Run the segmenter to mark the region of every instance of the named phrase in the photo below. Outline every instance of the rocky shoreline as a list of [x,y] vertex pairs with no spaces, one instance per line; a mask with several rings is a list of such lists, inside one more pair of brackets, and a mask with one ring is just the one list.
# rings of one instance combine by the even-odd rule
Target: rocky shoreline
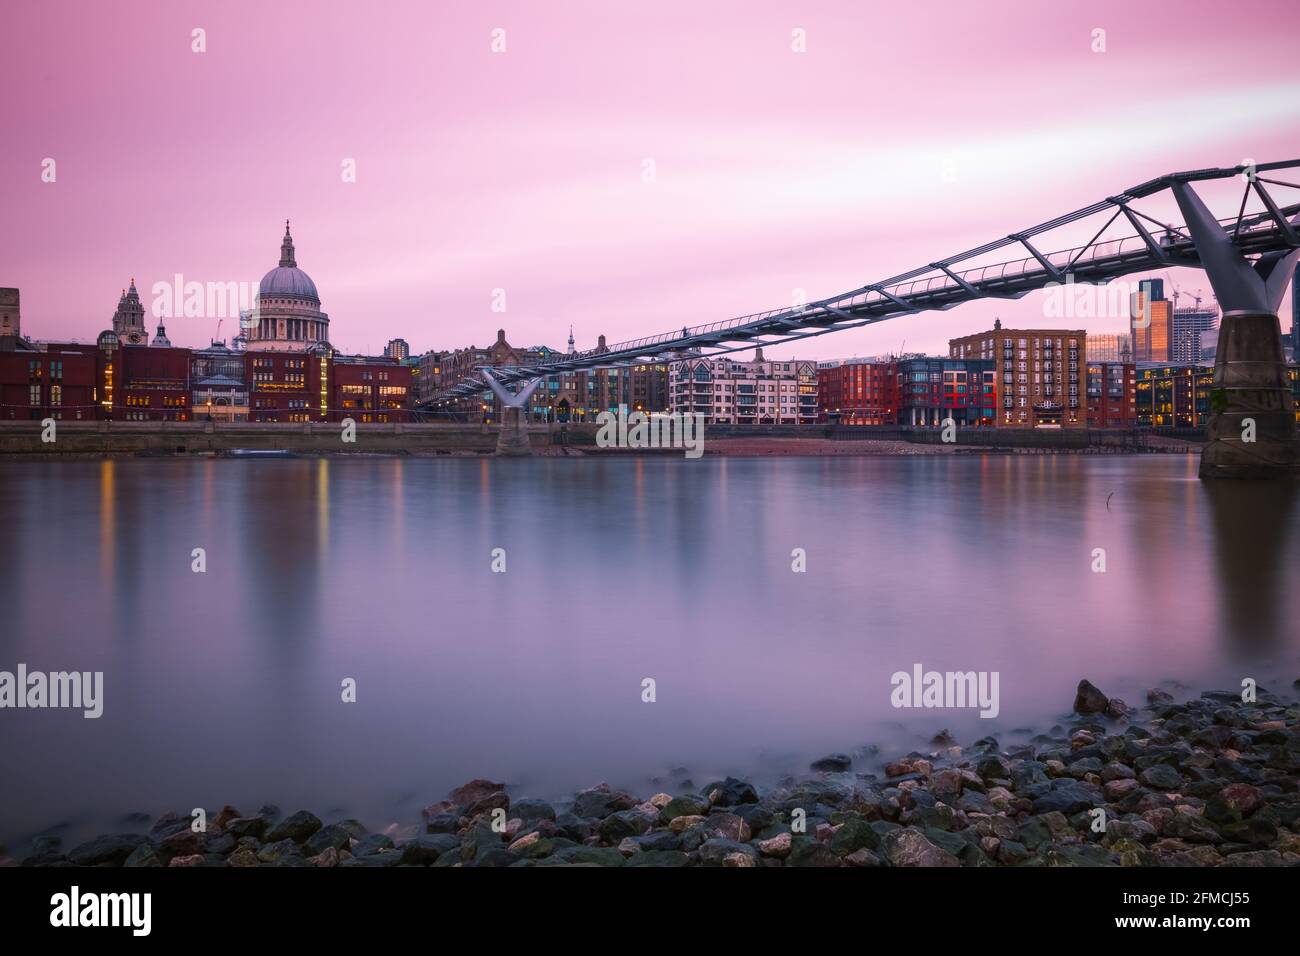
[[855,773],[852,756],[834,753],[812,763],[809,773],[760,792],[751,782],[731,777],[697,786],[686,778],[647,798],[601,784],[558,803],[512,795],[505,784],[475,779],[425,809],[423,823],[373,833],[354,818],[327,823],[304,809],[286,817],[271,806],[248,816],[227,805],[195,833],[188,815],[164,813],[146,833],[105,834],[66,850],[55,837],[38,837],[23,858],[2,857],[0,865],[53,866],[645,866],[1300,866],[1300,702],[1261,689],[1249,704],[1237,692],[1213,691],[1181,703],[1157,689],[1138,711],[1081,680],[1071,717],[1024,745],[1002,748],[992,736],[963,747],[941,732],[928,751],[900,756],[878,773]]

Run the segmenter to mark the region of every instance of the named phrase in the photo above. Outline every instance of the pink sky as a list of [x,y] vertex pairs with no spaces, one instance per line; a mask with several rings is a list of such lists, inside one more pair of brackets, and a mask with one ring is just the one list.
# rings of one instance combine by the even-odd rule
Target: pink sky
[[[488,343],[502,325],[513,344],[563,346],[572,322],[580,348],[604,332],[612,341],[788,304],[796,287],[814,299],[889,276],[1084,205],[1166,171],[1300,157],[1300,19],[1293,0],[1050,3],[664,2],[426,3],[146,2],[95,4],[49,0],[4,10],[2,194],[0,285],[20,287],[26,334],[91,340],[108,324],[120,290],[134,275],[147,302],[152,283],[182,272],[189,281],[255,281],[277,262],[284,218],[292,219],[300,266],[315,279],[338,348],[375,351],[399,335],[417,351]],[[779,354],[822,359],[900,349],[946,351],[947,338],[988,327],[996,313],[1013,324],[1047,324],[1039,296],[1012,303],[991,301],[794,344]],[[167,331],[175,344],[206,345],[216,320],[172,319]],[[1172,276],[1185,291],[1210,288],[1202,273]],[[192,28],[206,29],[207,53],[191,53]],[[491,53],[491,30],[505,28],[507,53]],[[507,313],[491,312],[493,288],[506,289]],[[57,182],[41,182],[43,158],[57,160]],[[1087,323],[1093,331],[1121,331],[1119,317]],[[1106,29],[1106,53],[1091,52],[1091,31]],[[793,29],[806,30],[807,53],[791,52]],[[357,183],[342,182],[343,159],[356,159]],[[645,158],[655,162],[657,182],[641,181]]]

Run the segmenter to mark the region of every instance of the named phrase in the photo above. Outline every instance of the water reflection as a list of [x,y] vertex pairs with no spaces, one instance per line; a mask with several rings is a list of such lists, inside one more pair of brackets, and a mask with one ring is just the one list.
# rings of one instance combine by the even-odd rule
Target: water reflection
[[1283,638],[1283,619],[1288,616],[1284,603],[1295,593],[1296,558],[1292,515],[1297,491],[1293,482],[1252,482],[1216,481],[1202,483],[1199,490],[1209,505],[1212,545],[1217,584],[1219,626],[1225,641],[1241,651],[1257,654],[1277,650]]
[[[5,788],[4,829],[40,828],[55,818],[212,805],[346,806],[365,821],[384,824],[478,775],[504,779],[545,797],[604,780],[641,790],[645,777],[684,764],[697,776],[799,769],[813,756],[872,743],[913,749],[944,725],[964,739],[1052,720],[1068,707],[1080,676],[1127,700],[1166,678],[1235,688],[1246,666],[1300,674],[1300,590],[1286,586],[1300,555],[1292,487],[1196,481],[1193,457],[930,457],[907,459],[529,459],[0,462],[1,664],[106,670],[106,715],[97,722],[31,712],[3,715],[15,730],[0,753]],[[1000,671],[1002,716],[991,723],[948,713],[900,713],[889,706],[890,675],[920,662],[927,668]],[[358,704],[341,703],[342,678],[357,679]],[[506,548],[508,573],[491,573],[491,550]],[[640,702],[643,678],[657,680],[657,704]],[[192,573],[190,552],[207,549],[207,573]],[[807,574],[791,572],[793,548],[807,552]],[[1107,551],[1107,573],[1090,570],[1095,548]]]

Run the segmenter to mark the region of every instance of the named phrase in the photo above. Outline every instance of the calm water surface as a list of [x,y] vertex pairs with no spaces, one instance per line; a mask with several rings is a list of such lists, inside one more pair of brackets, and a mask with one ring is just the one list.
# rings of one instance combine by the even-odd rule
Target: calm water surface
[[[358,816],[372,827],[419,820],[418,809],[475,775],[507,780],[529,795],[558,796],[603,780],[649,792],[649,778],[683,765],[697,782],[728,772],[775,777],[827,751],[918,746],[946,726],[961,739],[1046,726],[1068,708],[1081,675],[1131,702],[1162,680],[1235,688],[1245,674],[1279,687],[1300,674],[1300,523],[1289,486],[1199,483],[1193,457],[1062,457],[1056,458],[395,460],[0,462],[0,669],[104,670],[105,714],[96,721],[68,711],[0,711],[0,842],[60,824],[71,834],[119,828],[124,814],[234,804],[249,812],[262,802]],[[1002,714],[996,719],[890,707],[890,675],[920,662],[929,670],[999,670]],[[341,703],[340,682],[357,680],[358,703]],[[490,572],[492,549],[506,549],[507,574]],[[793,548],[806,549],[807,574],[791,573]],[[1107,573],[1091,573],[1093,548],[1106,548]],[[193,548],[207,549],[207,573],[191,572]],[[657,703],[641,702],[644,677],[657,681]]]

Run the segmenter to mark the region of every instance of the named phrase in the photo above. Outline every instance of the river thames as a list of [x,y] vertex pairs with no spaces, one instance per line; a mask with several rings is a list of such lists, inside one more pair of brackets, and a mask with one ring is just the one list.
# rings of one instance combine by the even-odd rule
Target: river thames
[[[372,828],[419,821],[419,809],[474,776],[506,781],[530,796],[557,797],[601,781],[651,792],[651,779],[683,767],[697,782],[730,773],[773,779],[831,751],[920,749],[942,727],[965,743],[990,732],[1007,741],[1047,727],[1069,710],[1080,677],[1136,704],[1150,686],[1237,689],[1245,676],[1282,689],[1300,673],[1300,537],[1293,485],[1198,482],[1195,456],[1077,456],[871,458],[353,459],[0,462],[0,670],[103,671],[103,716],[87,720],[79,710],[0,710],[0,843],[54,827],[72,836],[121,828],[128,815],[267,804],[357,816]],[[999,672],[999,716],[983,720],[975,710],[902,710],[891,707],[891,674],[914,668]],[[356,702],[342,701],[344,680],[355,680]]]

